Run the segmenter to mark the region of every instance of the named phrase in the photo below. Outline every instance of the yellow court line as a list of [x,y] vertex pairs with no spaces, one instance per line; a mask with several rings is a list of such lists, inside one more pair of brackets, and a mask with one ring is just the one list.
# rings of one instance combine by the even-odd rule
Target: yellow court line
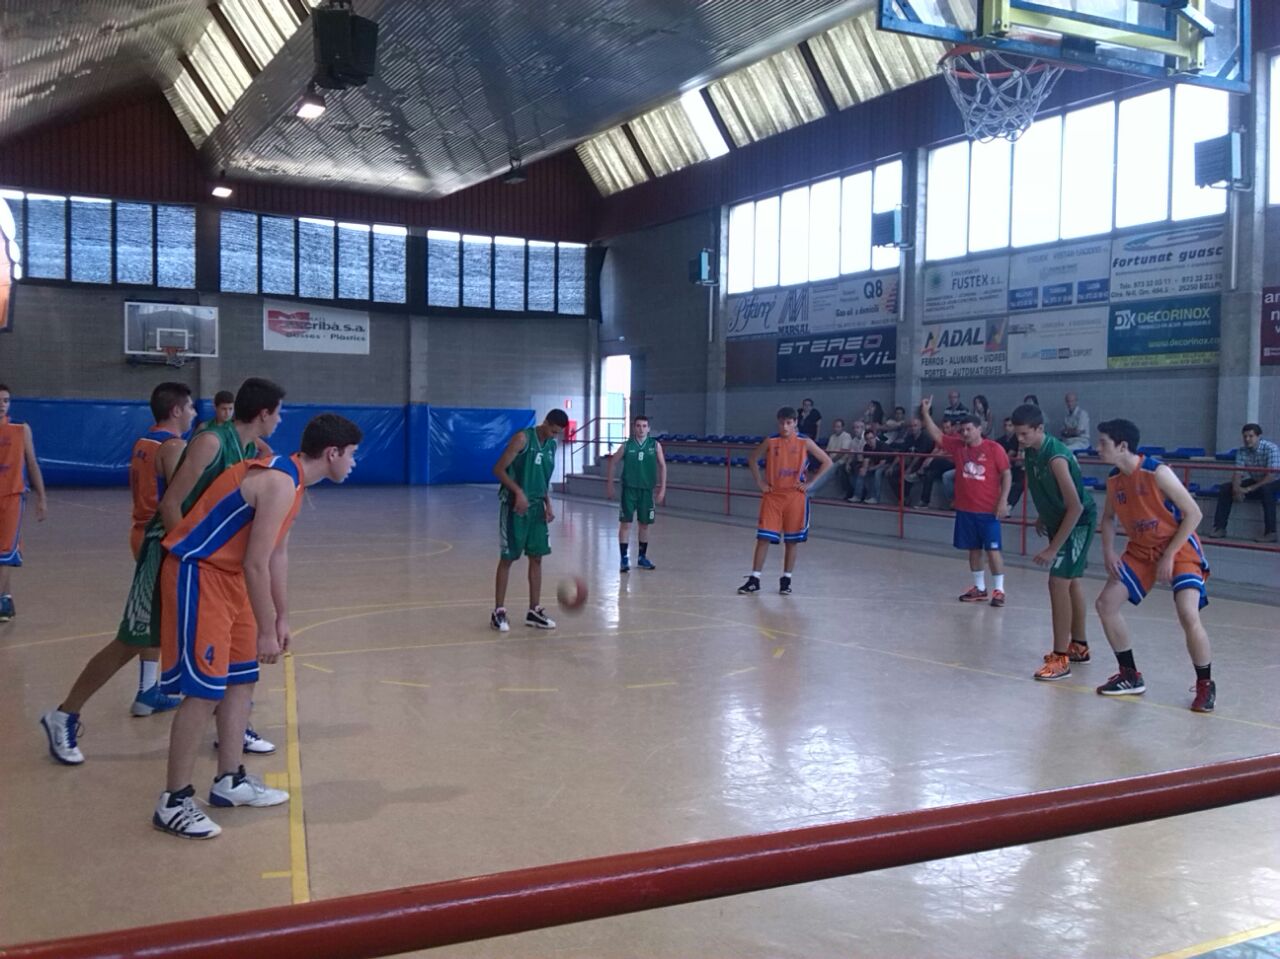
[[380,680],[379,683],[398,686],[428,689],[430,688],[429,684],[409,682],[405,681]]
[[624,688],[631,689],[640,689],[664,687],[671,687],[679,684],[675,681],[663,681],[659,682],[636,684],[626,684]]
[[309,663],[304,663],[302,666],[329,674],[336,672],[332,669],[315,664]]
[[774,650],[772,654],[774,659],[780,659],[784,655],[785,651],[785,647],[779,647]]
[[1280,931],[1280,920],[1243,932],[1213,940],[1180,950],[1159,955],[1153,959],[1193,959],[1206,953],[1225,947],[1254,939],[1261,938]]
[[282,871],[266,871],[261,874],[261,878],[266,879],[271,879],[290,878],[293,873],[289,870],[284,870]]
[[286,742],[287,764],[290,797],[289,806],[289,821],[292,900],[294,904],[309,902],[311,898],[309,882],[307,844],[305,826],[298,723],[297,685],[293,655],[285,655]]

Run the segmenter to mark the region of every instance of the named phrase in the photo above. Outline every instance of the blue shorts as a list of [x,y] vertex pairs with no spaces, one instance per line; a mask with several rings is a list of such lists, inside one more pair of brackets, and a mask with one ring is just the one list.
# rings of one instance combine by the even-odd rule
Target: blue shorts
[[953,542],[954,548],[967,550],[976,549],[1000,551],[1002,548],[1001,525],[999,519],[991,513],[984,513],[964,511],[957,511],[955,515]]

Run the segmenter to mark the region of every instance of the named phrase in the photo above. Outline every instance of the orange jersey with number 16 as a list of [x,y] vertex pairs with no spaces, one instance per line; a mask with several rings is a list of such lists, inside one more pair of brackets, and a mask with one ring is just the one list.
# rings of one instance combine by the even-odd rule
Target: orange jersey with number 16
[[796,488],[805,478],[805,471],[808,455],[805,437],[798,435],[787,437],[776,435],[768,438],[766,450],[766,475],[768,484],[772,490],[779,491]]

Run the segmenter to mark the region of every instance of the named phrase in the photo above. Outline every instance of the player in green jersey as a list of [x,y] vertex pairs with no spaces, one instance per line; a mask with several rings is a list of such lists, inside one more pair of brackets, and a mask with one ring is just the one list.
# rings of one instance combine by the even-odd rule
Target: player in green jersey
[[491,628],[507,633],[509,625],[504,604],[511,565],[523,555],[528,557],[529,606],[525,619],[525,626],[553,630],[557,624],[548,617],[540,603],[542,557],[550,553],[548,525],[555,518],[550,496],[550,485],[555,466],[556,438],[568,425],[568,416],[563,410],[556,409],[549,412],[541,425],[520,430],[510,438],[493,471],[501,486],[499,490],[500,513],[499,518],[500,556],[495,576],[495,607],[491,616]]
[[1054,650],[1044,656],[1044,665],[1033,675],[1037,680],[1054,681],[1070,676],[1072,663],[1086,663],[1091,659],[1086,634],[1086,604],[1081,582],[1097,518],[1096,504],[1084,487],[1080,468],[1072,452],[1059,439],[1045,434],[1043,413],[1038,407],[1027,403],[1016,408],[1011,417],[1018,442],[1024,451],[1028,490],[1038,512],[1036,531],[1050,540],[1049,544],[1034,556],[1035,564],[1048,567]]
[[655,505],[662,505],[665,495],[667,469],[662,445],[650,436],[650,423],[648,417],[641,415],[633,418],[631,437],[608,458],[606,477],[607,498],[613,500],[615,466],[622,464],[622,494],[619,519],[620,572],[630,572],[629,543],[631,521],[639,520],[639,553],[637,564],[641,569],[652,570],[656,568],[647,555],[649,527],[655,522]]

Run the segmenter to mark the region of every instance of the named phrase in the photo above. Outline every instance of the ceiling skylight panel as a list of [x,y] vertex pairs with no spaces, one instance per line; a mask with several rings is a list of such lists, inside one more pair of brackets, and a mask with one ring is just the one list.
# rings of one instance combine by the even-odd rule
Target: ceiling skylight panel
[[706,153],[683,109],[677,101],[658,108],[631,121],[629,127],[655,175],[661,176],[678,170],[707,158]]
[[736,144],[741,146],[822,117],[825,111],[803,58],[795,48],[789,48],[765,60],[749,66],[711,84],[708,89],[715,105]]
[[644,168],[621,127],[616,127],[580,144],[577,148],[579,156],[601,195],[609,195],[649,179]]
[[287,40],[296,30],[300,24],[299,19],[287,0],[258,0],[259,4],[274,26],[276,31]]
[[715,158],[728,153],[728,147],[700,91],[694,90],[682,95],[679,102],[696,135],[702,146],[707,158]]
[[192,51],[190,59],[204,84],[213,94],[224,114],[230,111],[239,97],[249,86],[251,77],[232,45],[219,25],[214,21],[208,27]]
[[264,0],[222,0],[219,7],[254,60],[259,71],[264,68],[279,50],[293,30],[283,35],[264,8]]
[[188,116],[197,126],[202,136],[207,137],[218,125],[219,119],[205,95],[186,70],[182,69],[176,77],[172,90]]
[[843,22],[809,41],[810,48],[826,83],[841,110],[937,74],[937,62],[946,49],[937,42],[877,31],[873,14],[866,14]]

